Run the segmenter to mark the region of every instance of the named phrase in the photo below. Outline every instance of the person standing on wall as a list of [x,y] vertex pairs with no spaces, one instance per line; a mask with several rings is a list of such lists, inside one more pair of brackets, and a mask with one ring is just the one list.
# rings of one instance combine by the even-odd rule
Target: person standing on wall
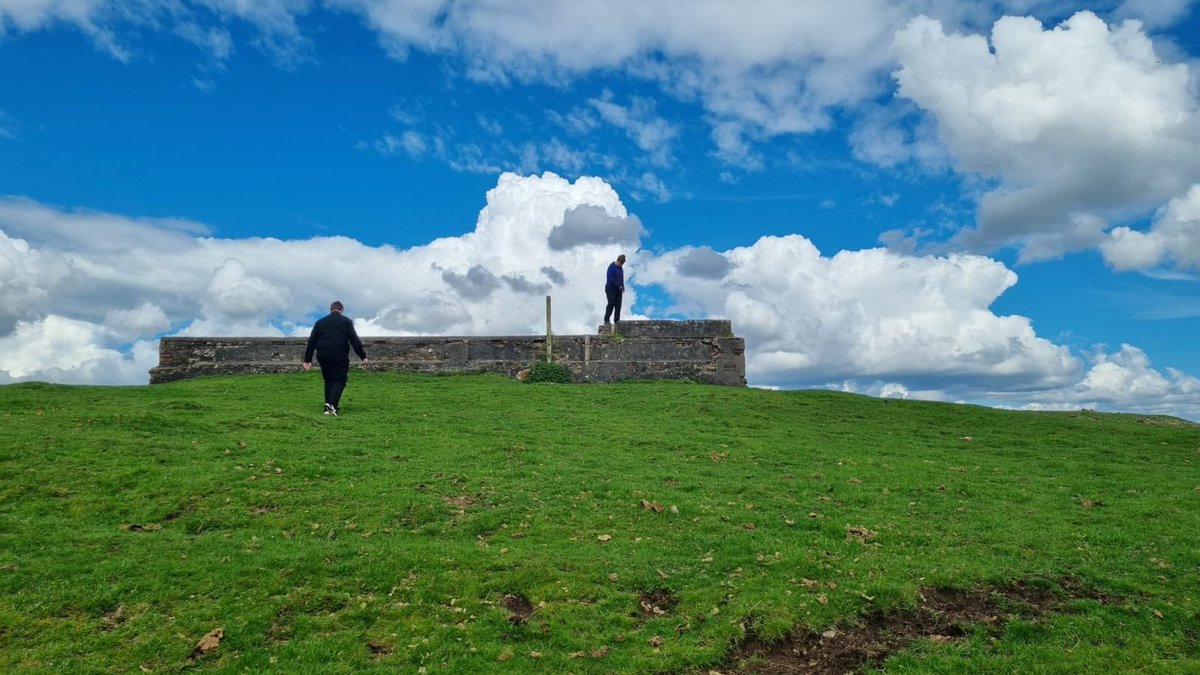
[[303,362],[303,367],[306,371],[311,369],[314,350],[319,362],[324,383],[324,415],[338,416],[340,399],[347,382],[349,366],[349,352],[352,347],[363,363],[367,364],[367,355],[357,334],[352,320],[344,315],[344,306],[339,300],[330,304],[330,313],[315,323],[308,339]]
[[624,291],[624,275],[623,268],[626,258],[625,254],[620,254],[615,261],[608,266],[605,290],[607,298],[607,304],[603,323],[607,327],[611,326],[610,317],[616,322],[620,321],[622,298]]

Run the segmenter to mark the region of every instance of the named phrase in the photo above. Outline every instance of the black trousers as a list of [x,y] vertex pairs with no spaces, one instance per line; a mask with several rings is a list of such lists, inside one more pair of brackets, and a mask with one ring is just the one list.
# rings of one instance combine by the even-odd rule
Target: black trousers
[[325,403],[332,405],[335,409],[339,407],[340,399],[347,383],[349,366],[349,360],[323,359],[318,355],[322,375],[324,382],[324,391]]
[[605,290],[608,303],[606,307],[604,318],[604,322],[608,323],[611,315],[616,321],[620,322],[621,305],[623,292],[618,288],[606,285]]

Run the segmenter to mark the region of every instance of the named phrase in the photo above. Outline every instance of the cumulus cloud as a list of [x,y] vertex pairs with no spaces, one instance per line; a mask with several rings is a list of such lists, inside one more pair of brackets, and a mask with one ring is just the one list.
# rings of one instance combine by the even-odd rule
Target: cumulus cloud
[[482,300],[502,286],[500,280],[482,265],[472,265],[464,275],[450,271],[444,271],[441,278],[448,284],[461,296],[469,300]]
[[992,314],[988,307],[1017,280],[1016,275],[994,259],[969,255],[922,257],[897,254],[881,249],[840,252],[827,259],[804,237],[793,235],[785,237],[764,237],[753,245],[724,252],[732,267],[723,277],[706,279],[678,274],[680,264],[695,251],[668,253],[650,264],[639,278],[663,286],[684,313],[728,317],[748,341],[748,378],[757,383],[812,386],[850,378],[867,378],[898,382],[921,388],[945,387],[957,381],[970,380],[974,386],[1000,389],[1061,387],[1077,378],[1081,365],[1066,349],[1037,336],[1027,318]]
[[1170,260],[1180,267],[1195,269],[1200,268],[1200,184],[1196,184],[1182,197],[1173,199],[1160,209],[1148,231],[1139,231],[1125,226],[1114,228],[1100,247],[1106,261],[1119,270],[1152,268]]
[[285,308],[289,303],[288,292],[263,278],[249,274],[241,261],[230,257],[214,270],[202,300],[202,306],[206,315],[240,319],[270,315]]
[[636,216],[611,216],[604,208],[591,205],[583,205],[564,212],[562,223],[551,230],[548,237],[548,244],[551,250],[559,251],[587,245],[603,245],[607,246],[638,241],[644,232],[641,222]]
[[1153,367],[1147,354],[1132,345],[1122,344],[1116,352],[1109,353],[1101,345],[1089,357],[1090,364],[1083,378],[1073,386],[1044,391],[1025,392],[1018,397],[1001,393],[983,397],[986,402],[1001,406],[1035,410],[1074,410],[1083,409],[1125,411],[1175,416],[1197,420],[1197,409],[1200,404],[1200,379],[1169,366],[1162,371]]
[[[640,249],[641,225],[610,186],[600,179],[503,174],[489,194],[472,231],[402,250],[335,237],[288,241],[258,238],[233,240],[183,232],[176,221],[127,218],[112,214],[62,210],[25,200],[0,201],[0,280],[27,279],[20,315],[9,310],[10,328],[0,332],[0,382],[34,379],[66,382],[145,383],[159,335],[304,335],[333,298],[343,300],[363,335],[481,335],[540,334],[545,324],[543,293],[554,297],[557,334],[593,333],[604,309],[603,274],[617,250],[600,240],[609,230],[578,226],[561,234],[576,245],[555,249],[551,235],[573,219],[625,226],[629,318],[642,318],[638,287],[656,286],[669,304],[662,313],[728,318],[747,341],[748,379],[759,387],[833,386],[887,396],[1023,405],[1158,409],[1200,419],[1200,391],[1194,377],[1171,369],[1159,373],[1134,346],[1082,359],[1035,333],[1028,318],[995,314],[990,306],[1017,282],[1017,275],[998,261],[978,255],[919,256],[876,249],[823,254],[803,236],[764,237],[749,246],[720,251],[695,246],[654,252]],[[112,228],[140,246],[119,248],[86,233],[90,226]],[[90,293],[88,303],[77,302],[75,293]]]
[[980,199],[976,227],[961,233],[960,242],[979,251],[1013,244],[1021,248],[1022,260],[1049,259],[1067,252],[1102,245],[1110,224],[1136,217],[1181,194],[1200,179],[1200,106],[1188,64],[1163,62],[1138,21],[1110,26],[1091,12],[1079,12],[1058,27],[1046,29],[1033,18],[1005,17],[996,22],[989,40],[980,35],[949,33],[939,21],[920,16],[895,36],[894,49],[901,66],[895,74],[900,94],[931,114],[958,170],[995,183]]
[[722,279],[733,267],[727,258],[706,246],[696,248],[691,249],[681,255],[676,263],[676,267],[679,273],[685,276],[709,279]]
[[[177,326],[177,335],[247,335],[270,336],[303,334],[333,298],[344,300],[367,334],[518,334],[539,332],[544,325],[544,294],[551,293],[562,310],[556,313],[556,331],[576,333],[593,330],[604,310],[603,273],[614,252],[582,241],[563,251],[550,248],[551,232],[569,222],[565,236],[588,236],[589,223],[609,223],[631,255],[638,249],[641,227],[608,183],[591,177],[572,182],[552,174],[529,177],[501,175],[471,233],[400,251],[387,247],[371,247],[341,236],[295,241],[256,238],[235,240],[209,237],[205,226],[183,220],[134,218],[83,210],[64,210],[18,197],[0,199],[0,336],[13,341],[57,332],[95,350],[68,350],[6,349],[6,378],[84,378],[87,373],[128,379],[128,369],[143,362],[132,353]],[[626,304],[636,303],[636,292],[631,290]]]
[[134,339],[141,336],[153,335],[165,332],[170,328],[170,320],[161,308],[149,302],[144,302],[131,309],[112,309],[106,312],[103,324],[105,328],[113,334],[128,339]]
[[50,314],[35,321],[19,321],[13,331],[0,337],[0,382],[14,382],[33,379],[73,384],[145,384],[149,369],[157,364],[158,355],[153,342],[140,340],[124,353],[112,347],[112,340],[102,327],[92,323]]

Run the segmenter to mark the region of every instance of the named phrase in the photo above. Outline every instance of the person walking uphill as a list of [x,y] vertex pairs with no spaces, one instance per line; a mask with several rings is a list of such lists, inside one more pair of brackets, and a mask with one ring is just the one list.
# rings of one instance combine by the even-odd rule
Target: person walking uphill
[[315,323],[308,339],[303,362],[303,367],[306,371],[311,369],[314,350],[319,362],[324,383],[324,414],[334,416],[338,414],[341,396],[347,383],[349,364],[349,352],[352,347],[363,363],[367,363],[367,356],[351,319],[343,315],[344,307],[340,301],[334,301],[330,307],[330,313]]
[[624,291],[624,275],[623,268],[626,258],[625,254],[620,254],[615,261],[608,266],[605,290],[607,298],[607,304],[604,317],[604,326],[610,326],[610,315],[614,321],[620,322],[622,298]]

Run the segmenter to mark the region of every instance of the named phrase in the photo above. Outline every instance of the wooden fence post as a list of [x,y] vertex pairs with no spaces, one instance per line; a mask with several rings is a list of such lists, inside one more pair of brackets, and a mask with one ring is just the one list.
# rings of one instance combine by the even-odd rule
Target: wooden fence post
[[546,358],[547,362],[552,362],[552,333],[551,310],[551,296],[547,294],[546,299]]

